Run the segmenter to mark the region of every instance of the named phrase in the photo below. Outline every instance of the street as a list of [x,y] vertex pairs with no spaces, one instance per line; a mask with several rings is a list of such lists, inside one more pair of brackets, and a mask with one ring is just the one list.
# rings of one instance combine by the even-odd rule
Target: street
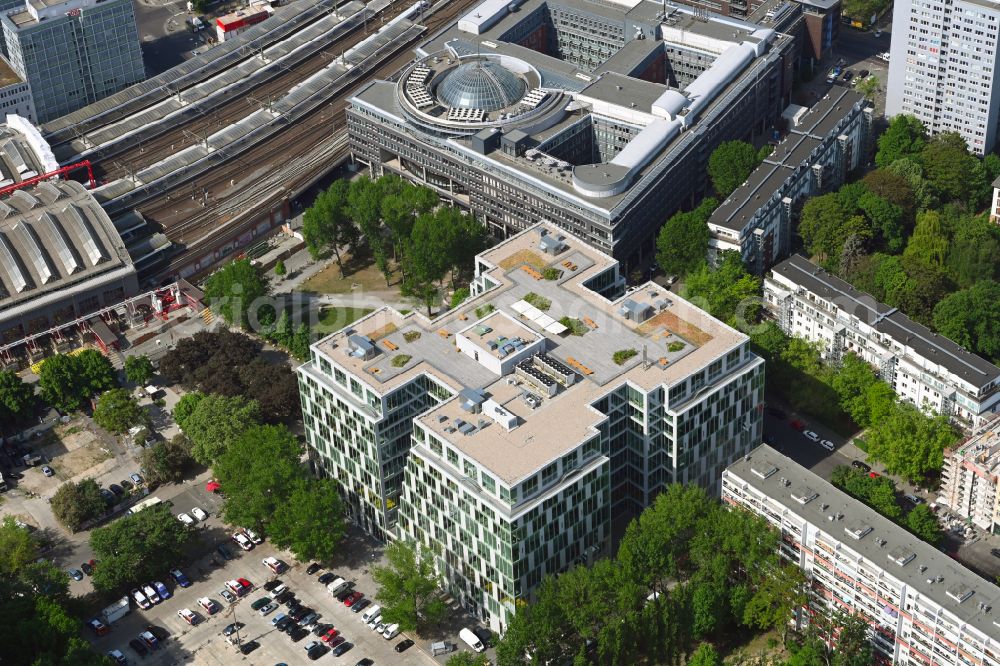
[[[888,63],[876,56],[889,50],[890,36],[888,32],[884,32],[880,37],[875,37],[875,32],[858,30],[841,24],[838,37],[829,55],[817,64],[812,78],[797,88],[793,98],[796,103],[810,106],[829,91],[832,85],[847,86],[856,85],[862,72],[867,70],[869,76],[875,76],[880,83],[874,99],[877,116],[883,114],[885,109],[885,98],[888,75]],[[838,81],[832,84],[826,82],[826,76],[830,69],[838,65],[842,66],[843,72]],[[853,77],[850,83],[844,83],[842,76],[848,71],[852,72]]]

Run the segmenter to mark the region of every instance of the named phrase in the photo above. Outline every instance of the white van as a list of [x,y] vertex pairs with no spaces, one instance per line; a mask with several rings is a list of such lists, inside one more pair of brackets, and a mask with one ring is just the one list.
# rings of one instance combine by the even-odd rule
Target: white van
[[328,584],[327,588],[331,595],[335,595],[346,587],[347,583],[345,579],[341,578],[337,578],[336,580]]
[[383,638],[387,639],[392,639],[399,635],[400,631],[399,624],[393,623],[386,627],[383,633]]
[[476,652],[482,652],[486,649],[479,638],[468,628],[462,628],[459,633],[459,638],[463,641]]
[[285,584],[281,584],[272,590],[269,595],[272,600],[288,589]]
[[381,608],[379,604],[375,604],[367,609],[363,612],[361,618],[364,624],[368,624],[370,620],[380,615]]

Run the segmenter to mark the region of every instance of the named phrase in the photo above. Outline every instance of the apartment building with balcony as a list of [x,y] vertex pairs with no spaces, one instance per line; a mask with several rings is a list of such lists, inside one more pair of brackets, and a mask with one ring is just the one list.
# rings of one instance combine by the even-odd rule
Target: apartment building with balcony
[[[354,521],[381,540],[408,539],[431,551],[453,597],[498,631],[505,627],[519,600],[527,599],[543,577],[608,552],[625,527],[669,482],[696,483],[715,493],[724,466],[750,450],[762,437],[763,361],[749,350],[749,338],[651,282],[625,295],[618,262],[552,225],[537,225],[478,255],[469,300],[435,319],[383,307],[311,346],[312,359],[298,370],[307,441],[317,470],[338,482]],[[547,267],[560,272],[557,280],[542,278]]]
[[746,181],[721,203],[708,220],[710,232],[708,260],[715,265],[724,251],[738,251],[748,269],[759,275],[790,251],[794,224],[804,199],[836,189],[845,182],[848,173],[867,162],[869,156],[874,109],[860,94],[849,88],[834,86],[808,110],[796,107],[803,112],[794,114],[789,132],[773,151],[749,176]]
[[993,533],[1000,533],[1000,493],[997,488],[1000,483],[1000,420],[994,419],[988,422],[973,435],[954,448],[945,451],[940,490],[937,502],[946,505],[952,512],[972,521],[975,525]]
[[722,481],[722,501],[762,516],[781,533],[780,551],[783,558],[798,565],[810,580],[810,609],[799,613],[797,620],[806,623],[811,613],[837,609],[861,614],[871,627],[870,634],[880,662],[908,666],[997,666],[1000,662],[1000,589],[935,548],[765,444],[724,470]]
[[879,302],[799,255],[794,255],[771,269],[764,282],[764,306],[785,333],[823,344],[823,357],[836,362],[847,352],[853,352],[873,366],[881,378],[893,387],[899,397],[931,411],[947,415],[965,428],[978,428],[996,413],[1000,404],[1000,368],[944,337],[913,321],[897,309]]

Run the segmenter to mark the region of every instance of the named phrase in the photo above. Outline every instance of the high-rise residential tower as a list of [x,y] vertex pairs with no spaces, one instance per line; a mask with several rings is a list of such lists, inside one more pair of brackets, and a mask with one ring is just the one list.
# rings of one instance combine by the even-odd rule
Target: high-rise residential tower
[[45,122],[83,107],[146,79],[132,0],[26,0],[21,8],[7,9],[0,18],[7,55],[15,72],[30,85],[38,121]]
[[894,7],[886,112],[888,116],[911,114],[921,120],[932,134],[950,131],[958,132],[967,142],[971,151],[979,155],[990,152],[997,140],[997,126],[1000,113],[1000,82],[998,78],[997,40],[1000,27],[1000,3],[978,0],[897,0]]

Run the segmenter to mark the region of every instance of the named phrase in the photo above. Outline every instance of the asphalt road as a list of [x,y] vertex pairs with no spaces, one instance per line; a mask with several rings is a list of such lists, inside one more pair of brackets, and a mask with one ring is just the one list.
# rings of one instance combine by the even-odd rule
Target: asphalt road
[[163,4],[156,4],[143,0],[134,3],[136,18],[147,76],[157,75],[181,63],[191,56],[192,50],[204,45],[205,36],[212,34],[208,29],[196,35],[189,30],[186,23],[187,14],[185,2],[181,1]]

